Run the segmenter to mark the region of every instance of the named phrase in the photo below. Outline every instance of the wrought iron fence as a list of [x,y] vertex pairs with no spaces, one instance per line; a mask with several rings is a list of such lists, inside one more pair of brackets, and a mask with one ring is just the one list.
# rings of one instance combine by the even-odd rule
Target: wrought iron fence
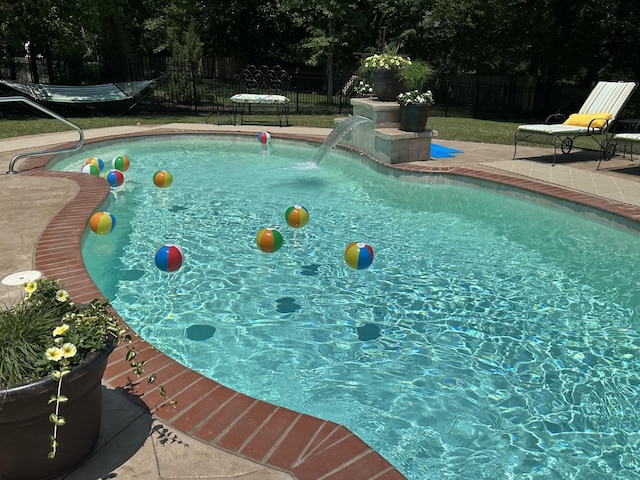
[[[138,106],[140,111],[156,111],[160,113],[173,113],[177,111],[207,112],[213,109],[223,109],[232,108],[230,97],[237,93],[242,93],[242,87],[236,77],[247,65],[238,67],[231,65],[220,66],[216,63],[194,65],[170,64],[161,74],[159,84],[154,93]],[[310,114],[341,113],[345,110],[350,110],[349,97],[343,94],[340,88],[333,88],[332,84],[338,86],[342,85],[343,77],[341,73],[331,76],[323,72],[300,68],[293,66],[283,66],[291,76],[291,84],[287,92],[283,92],[290,100],[291,114]]]
[[[10,70],[4,67],[0,70],[0,78],[13,78],[44,83],[66,84],[67,79],[85,77],[85,83],[110,82],[109,71],[128,76],[123,80],[159,79],[153,93],[137,104],[132,112],[139,114],[203,114],[233,108],[229,98],[239,91],[240,86],[235,77],[247,64],[238,59],[224,58],[204,58],[199,63],[185,64],[166,57],[142,57],[128,60],[126,67],[111,68],[107,65],[85,64],[82,71],[74,70],[72,75],[62,62],[46,62],[42,59],[30,62],[26,59],[16,59]],[[591,89],[564,85],[542,83],[538,78],[529,76],[439,75],[430,83],[436,102],[431,115],[462,116],[500,120],[542,120],[548,115],[555,112],[570,113],[578,109]],[[357,65],[337,66],[331,74],[320,69],[284,64],[292,79],[290,90],[286,94],[291,99],[291,114],[324,114],[347,113],[351,111],[350,101],[357,78]],[[627,117],[640,115],[640,106],[633,99],[623,114]],[[92,109],[90,114],[96,114],[96,109]],[[36,75],[32,71],[35,65]]]

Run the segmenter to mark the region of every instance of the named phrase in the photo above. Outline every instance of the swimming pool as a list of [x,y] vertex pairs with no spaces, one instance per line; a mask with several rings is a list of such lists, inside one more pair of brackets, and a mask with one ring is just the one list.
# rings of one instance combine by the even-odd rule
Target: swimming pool
[[[100,146],[65,160],[58,166],[76,172],[89,154],[108,159],[125,151],[133,163],[107,209],[117,217],[117,229],[108,236],[89,235],[82,251],[90,273],[126,321],[146,339],[185,364],[233,388],[265,400],[342,423],[374,447],[410,478],[485,478],[632,478],[638,475],[638,313],[638,237],[562,211],[472,187],[405,181],[382,175],[352,157],[329,155],[317,169],[311,162],[316,149],[274,140],[265,152],[255,140],[222,142],[206,138],[182,137],[171,140],[137,141]],[[353,271],[341,259],[347,242],[363,240],[373,245],[377,257],[369,270]],[[186,253],[181,271],[168,275],[153,266],[153,251],[164,243],[178,243]],[[257,229],[276,224],[285,236],[285,246],[273,255],[260,252],[253,243]],[[309,208],[311,220],[304,229],[293,230],[284,223],[284,210],[297,202]],[[174,185],[161,191],[150,178],[161,167],[174,173]]]

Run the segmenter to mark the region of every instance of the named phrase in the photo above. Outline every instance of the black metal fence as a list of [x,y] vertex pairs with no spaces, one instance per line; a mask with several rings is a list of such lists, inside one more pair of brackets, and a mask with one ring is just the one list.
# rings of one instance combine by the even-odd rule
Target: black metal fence
[[[204,114],[232,108],[230,97],[239,91],[240,86],[235,77],[247,64],[241,60],[226,58],[205,58],[199,63],[185,64],[166,57],[146,57],[128,60],[127,64],[116,69],[99,64],[85,64],[71,68],[60,62],[31,61],[25,58],[15,59],[10,69],[3,65],[0,71],[0,77],[57,84],[79,84],[78,77],[83,78],[85,83],[95,83],[128,80],[157,79],[157,84],[151,93],[138,101],[132,108],[127,107],[121,113],[139,114]],[[570,113],[578,110],[591,89],[565,85],[547,84],[532,76],[494,76],[469,74],[465,75],[443,75],[435,77],[431,86],[436,102],[431,115],[460,116],[500,120],[542,120],[548,115],[555,112]],[[354,94],[355,66],[337,66],[331,75],[320,69],[282,64],[292,77],[290,89],[286,94],[291,100],[291,114],[335,114],[351,112],[350,99]],[[632,100],[622,116],[631,117],[640,115],[639,102]],[[93,115],[103,113],[114,114],[113,108],[101,110],[97,105],[87,111]],[[12,92],[0,91],[1,96]]]

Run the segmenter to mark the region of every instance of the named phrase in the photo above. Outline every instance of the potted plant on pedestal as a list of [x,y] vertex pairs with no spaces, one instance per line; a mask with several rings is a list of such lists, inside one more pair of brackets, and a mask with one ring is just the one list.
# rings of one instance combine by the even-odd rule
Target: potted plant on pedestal
[[[109,355],[120,340],[130,340],[129,336],[121,326],[107,301],[97,299],[86,305],[80,306],[73,303],[58,281],[42,278],[25,284],[26,294],[20,302],[0,311],[0,479],[45,479],[64,473],[84,459],[96,443],[100,427],[102,396],[101,380]],[[143,363],[133,361],[136,351],[128,347],[127,358],[135,372],[140,373]]]
[[405,68],[411,65],[411,61],[408,57],[398,54],[399,44],[394,44],[386,48],[383,53],[369,56],[364,59],[362,66],[362,72],[371,73],[374,93],[380,101],[395,101],[398,94],[406,88],[403,82],[403,78],[400,73]]
[[426,128],[430,107],[434,104],[434,100],[432,92],[426,89],[426,84],[433,74],[433,70],[429,64],[421,60],[416,60],[409,66],[401,70],[400,74],[403,78],[407,90],[397,95],[397,101],[400,106],[400,129],[405,131],[416,132],[423,132]]

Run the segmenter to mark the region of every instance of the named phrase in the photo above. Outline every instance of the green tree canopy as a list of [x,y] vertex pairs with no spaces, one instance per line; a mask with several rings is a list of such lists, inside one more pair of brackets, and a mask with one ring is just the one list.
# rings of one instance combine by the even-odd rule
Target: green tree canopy
[[[578,2],[563,0],[348,0],[230,0],[226,2],[210,2],[202,0],[25,0],[0,0],[0,41],[5,62],[10,56],[24,56],[24,43],[30,40],[34,53],[71,61],[122,62],[126,57],[141,54],[174,55],[188,32],[201,45],[203,56],[234,57],[238,62],[265,63],[279,62],[328,66],[336,62],[346,66],[355,64],[354,52],[372,52],[391,42],[402,41],[404,55],[426,60],[442,73],[531,74],[549,82],[569,82],[586,86],[600,78],[640,78],[638,43],[640,35],[640,3],[635,0],[585,0]],[[182,49],[181,56],[192,55]]]

